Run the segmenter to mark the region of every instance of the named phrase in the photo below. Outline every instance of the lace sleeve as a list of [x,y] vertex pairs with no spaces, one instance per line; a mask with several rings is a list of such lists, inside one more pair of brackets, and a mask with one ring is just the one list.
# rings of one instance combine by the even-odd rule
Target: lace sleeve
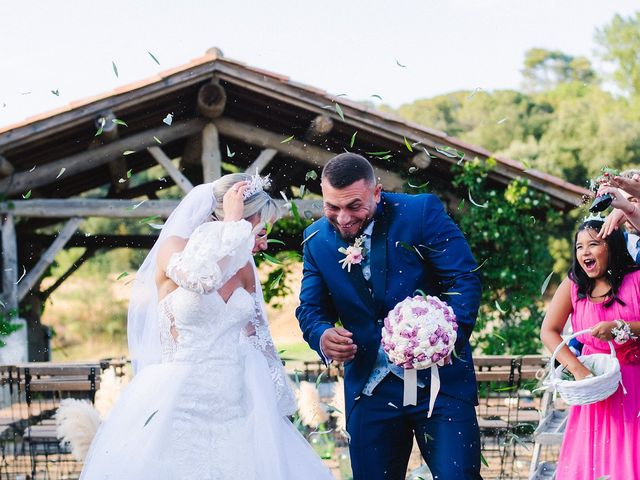
[[183,251],[174,253],[169,260],[165,274],[174,281],[178,286],[200,294],[209,293],[216,290],[226,283],[235,273],[249,261],[253,246],[252,225],[244,219],[236,222],[208,222],[198,227],[190,237]]
[[293,415],[297,409],[295,397],[291,389],[281,360],[274,345],[269,329],[267,321],[263,313],[262,302],[257,293],[253,293],[256,314],[250,325],[244,330],[243,334],[247,341],[263,354],[267,362],[275,389],[279,412],[284,416]]

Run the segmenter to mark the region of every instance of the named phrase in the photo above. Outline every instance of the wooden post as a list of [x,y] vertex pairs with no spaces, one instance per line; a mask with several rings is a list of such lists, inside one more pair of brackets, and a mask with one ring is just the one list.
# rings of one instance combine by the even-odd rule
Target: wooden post
[[246,173],[253,174],[257,173],[261,173],[262,171],[270,162],[277,153],[277,150],[270,148],[268,148],[261,151],[261,152],[254,162],[246,169]]
[[65,225],[51,245],[47,249],[38,261],[35,266],[31,269],[20,283],[18,287],[18,297],[19,301],[23,300],[27,293],[33,288],[48,266],[52,264],[57,253],[65,246],[67,242],[75,232],[83,219],[78,217],[73,217]]
[[[89,149],[98,148],[105,144],[118,140],[119,138],[118,124],[114,122],[117,118],[113,112],[107,111],[96,118],[94,123],[96,129],[102,129],[102,134],[92,139]],[[119,156],[107,164],[109,171],[113,191],[120,193],[128,188],[129,184],[129,180],[126,175],[127,169],[127,164],[126,160],[123,156]]]
[[212,123],[208,123],[204,128],[201,135],[202,150],[201,159],[203,171],[203,178],[205,183],[209,183],[221,177],[221,154],[219,146],[219,135],[216,126]]
[[10,316],[12,323],[22,326],[18,330],[3,338],[5,346],[0,349],[0,363],[7,364],[25,362],[28,358],[27,322],[19,317],[18,286],[18,258],[16,232],[13,214],[9,213],[5,216],[2,226],[2,255],[3,259],[2,276],[3,295],[5,304],[4,311],[16,312]]
[[2,291],[6,310],[13,310],[17,312],[18,306],[18,290],[17,286],[18,276],[18,262],[17,243],[14,218],[13,214],[9,213],[5,215],[2,230]]
[[160,147],[154,146],[147,148],[148,152],[152,155],[155,160],[164,167],[167,172],[179,187],[187,194],[194,187],[191,183],[175,166],[171,161],[171,159],[164,153]]

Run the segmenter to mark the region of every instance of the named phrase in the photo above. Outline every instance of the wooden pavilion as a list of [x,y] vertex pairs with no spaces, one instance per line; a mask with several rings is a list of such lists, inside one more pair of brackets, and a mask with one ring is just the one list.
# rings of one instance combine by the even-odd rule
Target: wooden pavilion
[[[284,192],[288,199],[303,184],[311,195],[296,201],[299,211],[314,216],[321,215],[319,180],[310,181],[307,172],[319,170],[333,155],[346,151],[388,153],[369,155],[385,190],[402,191],[410,176],[442,187],[444,202],[453,203],[466,195],[452,188],[452,166],[465,158],[487,159],[491,153],[438,131],[412,123],[362,104],[295,82],[286,77],[223,57],[220,51],[212,48],[205,56],[142,81],[124,86],[107,94],[72,103],[65,107],[0,129],[0,214],[2,218],[2,298],[4,313],[18,310],[29,328],[15,334],[17,347],[9,351],[0,348],[0,361],[48,360],[46,329],[40,325],[39,313],[44,300],[79,266],[98,251],[119,247],[150,248],[158,231],[149,229],[149,235],[82,235],[77,228],[86,217],[144,218],[169,216],[182,192],[187,192],[196,184],[212,181],[232,168],[271,175],[274,192]],[[490,182],[505,185],[518,176],[528,179],[533,187],[548,194],[556,208],[567,211],[579,205],[586,190],[506,158],[496,157],[497,165],[490,175]],[[40,281],[58,252],[65,247],[85,247],[84,253],[51,287],[41,292]],[[136,183],[137,175],[159,165],[165,170],[162,176]],[[168,189],[174,193],[173,200],[158,192]],[[355,145],[349,147],[356,131]],[[26,350],[26,331],[30,345]]]

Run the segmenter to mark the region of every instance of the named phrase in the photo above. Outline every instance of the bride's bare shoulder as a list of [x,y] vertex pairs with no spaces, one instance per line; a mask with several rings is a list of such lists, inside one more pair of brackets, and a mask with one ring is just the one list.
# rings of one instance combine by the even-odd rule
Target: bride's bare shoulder
[[160,267],[162,271],[165,271],[169,261],[171,257],[174,253],[181,252],[185,248],[188,239],[176,236],[170,236],[163,241],[159,247],[157,259],[158,266]]

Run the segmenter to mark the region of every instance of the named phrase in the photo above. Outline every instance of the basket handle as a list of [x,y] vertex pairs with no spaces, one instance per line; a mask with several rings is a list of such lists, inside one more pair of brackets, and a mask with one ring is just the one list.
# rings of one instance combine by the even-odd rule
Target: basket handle
[[[556,372],[554,367],[554,363],[558,354],[563,347],[572,339],[578,336],[591,332],[591,329],[585,329],[578,332],[574,333],[561,341],[554,351],[550,360],[550,375],[551,379],[556,378]],[[616,356],[615,348],[612,342],[608,341],[609,347],[610,345],[611,356],[614,357]]]

